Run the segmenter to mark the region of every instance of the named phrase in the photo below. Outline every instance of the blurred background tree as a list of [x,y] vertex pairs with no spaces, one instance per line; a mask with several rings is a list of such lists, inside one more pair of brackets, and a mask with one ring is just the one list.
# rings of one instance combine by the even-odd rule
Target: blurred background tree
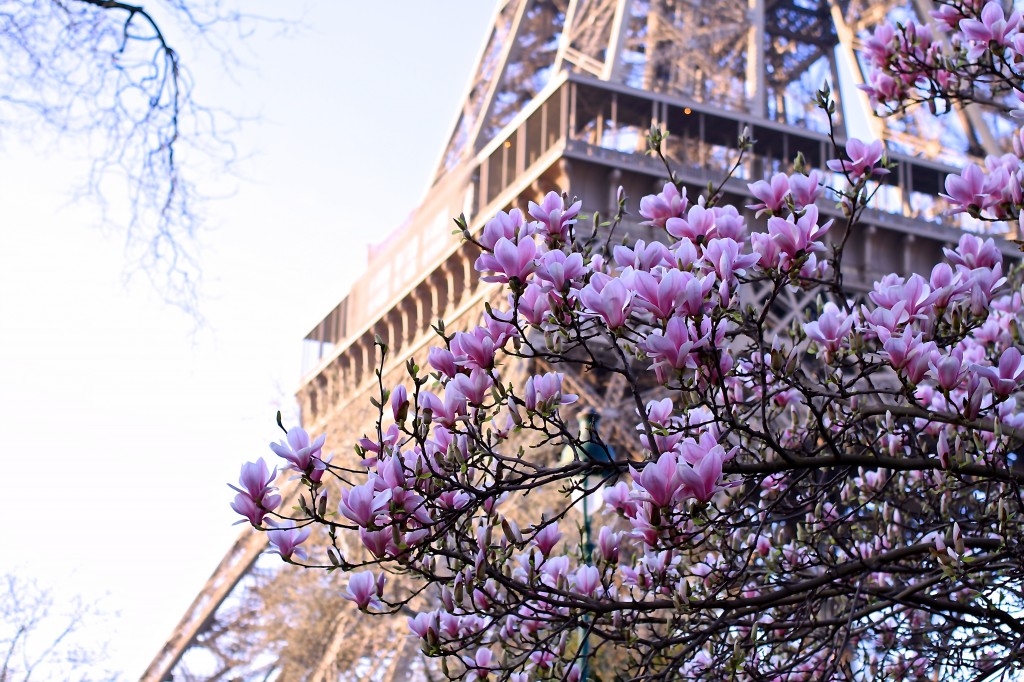
[[199,275],[196,234],[202,218],[197,206],[203,195],[195,183],[197,166],[215,164],[221,172],[235,159],[230,134],[240,121],[234,114],[201,105],[193,97],[195,84],[189,65],[213,58],[227,69],[237,64],[237,49],[256,17],[240,13],[220,0],[160,0],[137,5],[113,0],[0,0],[0,143],[14,136],[32,140],[58,139],[62,156],[86,156],[90,168],[74,198],[92,201],[100,207],[101,223],[125,233],[129,273],[143,272],[167,301],[194,313]]
[[88,634],[106,619],[97,605],[86,603],[79,598],[61,599],[55,591],[17,573],[11,573],[0,579],[0,682],[27,682],[31,679],[76,682],[116,679],[116,675],[105,668],[106,656],[101,640]]

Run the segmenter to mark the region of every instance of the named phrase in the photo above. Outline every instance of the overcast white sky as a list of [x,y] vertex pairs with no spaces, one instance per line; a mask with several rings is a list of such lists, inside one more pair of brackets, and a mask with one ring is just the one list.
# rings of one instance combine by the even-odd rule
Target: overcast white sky
[[[142,276],[126,282],[122,234],[96,230],[90,207],[69,202],[73,189],[81,184],[85,163],[73,145],[48,139],[14,140],[4,135],[0,164],[0,421],[6,518],[0,526],[0,574],[18,568],[67,595],[79,594],[118,615],[99,636],[109,641],[113,667],[130,679],[140,675],[237,534],[226,482],[236,480],[240,462],[270,453],[267,444],[278,436],[272,417],[298,384],[301,337],[338,302],[365,258],[365,246],[399,225],[422,197],[456,114],[492,12],[492,0],[402,0],[390,3],[308,0],[294,3],[264,3],[277,12],[283,6],[308,27],[289,38],[257,30],[240,56],[252,68],[225,80],[218,64],[192,64],[201,97],[237,112],[262,117],[235,140],[244,156],[231,197],[205,205],[210,229],[202,235],[204,286],[200,311],[209,324],[194,337],[192,319],[165,305]],[[225,188],[219,178],[208,178],[209,187]]]

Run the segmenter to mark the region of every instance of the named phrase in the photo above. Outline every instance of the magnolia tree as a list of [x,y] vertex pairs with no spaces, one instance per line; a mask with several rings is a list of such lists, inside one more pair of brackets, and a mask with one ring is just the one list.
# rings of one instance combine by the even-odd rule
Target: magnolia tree
[[[638,205],[651,239],[613,245],[608,233],[576,224],[580,204],[551,193],[527,212],[500,213],[475,235],[462,223],[464,237],[482,249],[475,268],[507,291],[507,305],[489,307],[479,327],[450,334],[441,324],[425,369],[410,361],[404,385],[379,387],[377,428],[357,445],[359,465],[342,465],[323,455],[326,440],[293,427],[273,449],[306,487],[297,509],[287,511],[272,486],[276,474],[261,460],[244,465],[234,505],[287,561],[341,571],[346,597],[371,615],[408,618],[410,631],[449,678],[468,680],[652,680],[1007,679],[1024,664],[1024,475],[1016,453],[1024,439],[1024,418],[1016,410],[1024,378],[1020,332],[1024,304],[1016,275],[993,239],[966,233],[930,273],[886,275],[863,297],[843,283],[843,252],[888,165],[881,144],[850,140],[828,165],[831,176],[804,168],[750,185],[764,229],[754,232],[742,213],[714,191],[692,198],[674,179]],[[912,101],[955,102],[979,98],[1012,110],[1020,98],[1024,35],[1019,14],[1006,15],[997,3],[954,2],[935,13],[948,35],[934,39],[922,25],[881,27],[870,43],[873,97],[898,109]],[[951,210],[994,221],[1019,219],[1024,148],[1018,133],[1013,152],[946,180]],[[636,449],[604,441],[592,422],[576,429],[578,406],[558,370],[569,364],[574,370],[622,377],[635,404]],[[791,288],[820,294],[818,307],[787,329],[772,324],[783,297]],[[304,547],[312,526],[325,526],[333,542],[325,551]],[[831,201],[841,207],[841,219],[824,220],[817,206]],[[581,519],[581,502],[600,499],[592,519]],[[522,382],[509,379],[525,364],[532,375]],[[663,135],[653,130],[650,145],[660,155]],[[818,101],[831,114],[835,105],[825,91]]]

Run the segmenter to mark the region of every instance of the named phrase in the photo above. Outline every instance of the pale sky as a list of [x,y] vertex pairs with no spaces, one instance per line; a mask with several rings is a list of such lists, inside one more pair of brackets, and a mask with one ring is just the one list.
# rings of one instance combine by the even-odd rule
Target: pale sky
[[193,320],[163,303],[143,276],[126,281],[122,233],[94,229],[94,210],[70,200],[86,168],[80,149],[48,138],[0,139],[0,409],[6,519],[0,526],[0,574],[18,568],[65,595],[78,594],[117,615],[98,635],[109,642],[112,667],[129,679],[139,677],[238,533],[226,483],[236,481],[241,462],[270,454],[267,444],[278,437],[273,416],[298,385],[302,337],[338,302],[365,259],[366,246],[399,225],[422,198],[458,109],[493,11],[492,0],[453,0],[359,3],[349,0],[308,0],[294,3],[263,3],[270,13],[284,6],[308,27],[283,38],[259,29],[238,54],[250,68],[224,79],[219,63],[192,64],[200,99],[258,119],[235,138],[243,157],[235,181],[201,178],[201,185],[231,196],[203,205],[210,229],[202,235],[204,286],[199,310],[209,325],[194,336]]

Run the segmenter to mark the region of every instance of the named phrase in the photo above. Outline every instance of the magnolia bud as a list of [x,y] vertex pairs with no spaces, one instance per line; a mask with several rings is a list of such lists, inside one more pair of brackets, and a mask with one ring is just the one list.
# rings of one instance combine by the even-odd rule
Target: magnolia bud
[[501,521],[502,530],[506,538],[510,543],[514,544],[523,543],[523,537],[517,524],[513,521],[503,517]]
[[957,554],[961,556],[965,553],[965,546],[961,530],[957,522],[954,522],[953,527],[952,535]]

